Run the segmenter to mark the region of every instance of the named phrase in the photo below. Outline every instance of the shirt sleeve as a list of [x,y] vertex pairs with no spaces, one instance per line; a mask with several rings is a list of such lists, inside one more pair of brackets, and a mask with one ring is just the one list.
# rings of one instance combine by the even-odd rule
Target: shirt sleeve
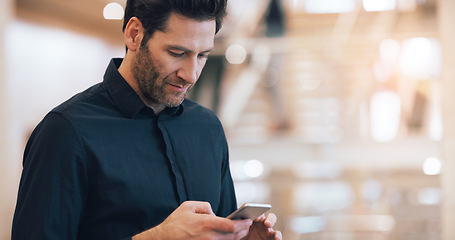
[[229,160],[228,147],[226,142],[225,144],[223,158],[221,177],[221,196],[219,208],[217,211],[216,215],[220,216],[225,217],[237,209],[237,205],[235,192],[230,170]]
[[87,169],[84,161],[85,157],[81,141],[73,127],[68,120],[60,114],[50,112],[33,132],[28,142],[24,153],[23,170],[20,183],[16,208],[13,221],[12,234],[12,239],[65,239],[69,240],[77,239],[78,228],[88,189]]

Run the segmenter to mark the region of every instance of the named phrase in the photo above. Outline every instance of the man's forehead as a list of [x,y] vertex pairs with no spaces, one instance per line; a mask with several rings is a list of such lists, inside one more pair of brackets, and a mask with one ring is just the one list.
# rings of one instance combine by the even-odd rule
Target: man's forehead
[[213,48],[215,33],[216,24],[215,20],[201,21],[196,20],[189,18],[176,14],[171,14],[168,20],[167,25],[166,31],[156,31],[154,35],[151,40],[164,41],[165,45],[171,46],[185,48],[192,51],[198,51],[200,52],[212,50]]

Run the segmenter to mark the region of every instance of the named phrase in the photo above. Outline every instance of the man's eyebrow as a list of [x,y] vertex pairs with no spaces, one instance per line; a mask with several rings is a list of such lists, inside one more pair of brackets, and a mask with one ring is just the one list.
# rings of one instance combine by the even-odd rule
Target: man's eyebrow
[[[167,49],[177,50],[185,52],[193,52],[193,51],[187,48],[181,46],[175,45],[169,45],[168,44]],[[208,53],[214,50],[214,47],[211,48],[201,52],[202,53]]]

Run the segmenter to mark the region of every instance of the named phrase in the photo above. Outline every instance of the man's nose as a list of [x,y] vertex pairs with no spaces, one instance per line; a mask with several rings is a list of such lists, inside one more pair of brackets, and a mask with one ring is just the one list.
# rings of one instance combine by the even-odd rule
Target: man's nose
[[177,73],[178,77],[191,84],[195,84],[197,80],[198,76],[199,66],[197,59],[189,58],[183,63],[183,64]]

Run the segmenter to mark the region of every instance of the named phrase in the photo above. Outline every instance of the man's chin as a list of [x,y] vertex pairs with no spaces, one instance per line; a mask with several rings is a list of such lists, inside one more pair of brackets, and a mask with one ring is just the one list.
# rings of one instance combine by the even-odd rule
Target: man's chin
[[167,104],[163,104],[167,107],[177,107],[184,101],[184,97],[176,99],[167,99],[169,100],[165,103]]

